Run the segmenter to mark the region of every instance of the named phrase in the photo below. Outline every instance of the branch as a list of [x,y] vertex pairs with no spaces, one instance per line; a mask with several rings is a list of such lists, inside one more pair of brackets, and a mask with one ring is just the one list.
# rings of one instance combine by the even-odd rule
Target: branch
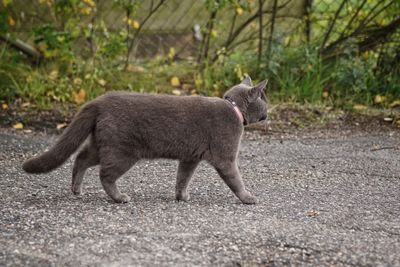
[[29,57],[35,62],[39,62],[43,59],[43,55],[32,46],[26,43],[25,43],[19,39],[14,40],[8,37],[0,35],[0,40],[6,43],[15,49],[23,53]]
[[[230,38],[228,38],[222,46],[226,48],[228,50],[230,46],[243,30],[254,20],[259,16],[259,9],[256,13],[251,16],[245,21],[240,25],[237,28],[230,36]],[[292,0],[289,0],[277,7],[277,10],[279,10],[287,6],[291,1]],[[271,13],[271,10],[267,9],[261,12],[264,14]],[[216,62],[215,61],[218,57],[218,55],[214,55],[212,62]]]
[[273,8],[272,13],[271,21],[270,32],[268,43],[268,50],[267,55],[269,59],[270,57],[270,55],[271,49],[274,30],[276,16],[277,10],[277,0],[274,0]]
[[361,10],[368,0],[363,0],[363,1],[360,6],[359,6],[354,14],[340,35],[339,38],[340,40],[343,37],[345,32],[349,29],[352,24],[354,20],[358,15]]
[[364,40],[358,43],[360,53],[368,50],[374,47],[379,44],[383,41],[385,40],[391,35],[399,28],[400,28],[400,16],[395,19],[395,20],[388,24],[377,29],[372,30],[369,32],[369,36]]
[[157,5],[153,8],[153,2],[151,5],[149,13],[147,15],[140,24],[135,34],[130,43],[128,50],[128,60],[130,56],[133,48],[143,27],[145,24],[154,14],[166,1],[167,0],[160,0]]
[[263,18],[262,11],[264,3],[264,0],[259,0],[259,35],[258,55],[258,66],[260,66],[261,59],[262,55],[262,41],[263,35],[262,37],[263,30],[263,26],[262,28],[263,22]]
[[391,1],[374,14],[372,17],[370,17],[378,6],[379,6],[381,2],[379,2],[372,8],[370,12],[363,20],[357,28],[351,33],[346,36],[341,36],[336,40],[321,50],[321,52],[325,57],[333,51],[337,46],[351,38],[364,34],[366,33],[365,28],[367,24],[368,23],[374,18],[377,16],[384,10],[394,3],[394,1]]
[[326,33],[322,43],[320,47],[320,51],[324,48],[327,42],[335,24],[337,19],[345,4],[348,0],[343,0],[341,4],[336,12]]

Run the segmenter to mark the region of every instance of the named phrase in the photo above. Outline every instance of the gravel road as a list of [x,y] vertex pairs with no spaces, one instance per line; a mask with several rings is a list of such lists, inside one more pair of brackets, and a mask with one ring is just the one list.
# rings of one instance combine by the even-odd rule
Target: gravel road
[[21,165],[24,159],[46,148],[55,141],[55,136],[36,133],[24,134],[0,128],[0,266],[280,266],[285,265],[334,266],[400,266],[400,133],[393,130],[372,133],[334,134],[327,136],[312,134],[301,137],[283,137],[246,132],[242,142],[240,154],[240,168],[247,186],[259,199],[259,204],[252,206],[242,205],[222,182],[215,171],[204,163],[197,170],[191,188],[191,200],[187,203],[174,202],[174,185],[177,162],[168,160],[142,161],[131,169],[119,182],[120,188],[133,199],[127,204],[113,204],[105,194],[97,177],[98,169],[94,168],[86,174],[83,196],[75,197],[70,191],[71,161],[52,173],[41,175],[28,175],[22,172]]

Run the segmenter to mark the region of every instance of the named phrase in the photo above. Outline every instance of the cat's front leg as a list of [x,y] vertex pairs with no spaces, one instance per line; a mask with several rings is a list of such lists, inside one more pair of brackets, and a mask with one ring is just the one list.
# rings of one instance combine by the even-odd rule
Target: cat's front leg
[[226,161],[222,160],[213,164],[215,168],[221,177],[228,186],[235,194],[244,204],[257,204],[257,198],[253,196],[250,192],[246,190],[238,168],[236,160],[232,161]]
[[198,165],[200,161],[180,161],[179,163],[177,175],[176,188],[176,200],[181,201],[188,201],[190,198],[189,192],[188,194],[187,190],[188,186],[195,169]]

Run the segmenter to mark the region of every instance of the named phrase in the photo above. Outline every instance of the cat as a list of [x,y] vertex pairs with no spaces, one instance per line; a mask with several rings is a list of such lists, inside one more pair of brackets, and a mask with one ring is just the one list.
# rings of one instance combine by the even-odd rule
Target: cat
[[200,161],[204,160],[211,164],[235,195],[245,204],[255,204],[257,200],[245,187],[238,169],[237,161],[239,144],[245,125],[262,121],[267,119],[267,99],[264,91],[267,84],[267,79],[253,86],[250,76],[246,77],[241,83],[232,87],[223,95],[223,99],[215,97],[191,96],[176,96],[141,94],[120,91],[110,92],[96,98],[83,106],[60,137],[54,146],[42,154],[24,162],[22,167],[28,173],[43,173],[51,171],[63,163],[84,143],[75,160],[72,173],[72,192],[76,195],[80,194],[84,174],[88,167],[100,165],[100,179],[105,192],[117,203],[125,203],[131,200],[129,196],[120,192],[115,182],[138,161],[143,158],[149,159],[164,158],[179,160],[175,192],[176,201],[189,201],[188,185],[194,172]]

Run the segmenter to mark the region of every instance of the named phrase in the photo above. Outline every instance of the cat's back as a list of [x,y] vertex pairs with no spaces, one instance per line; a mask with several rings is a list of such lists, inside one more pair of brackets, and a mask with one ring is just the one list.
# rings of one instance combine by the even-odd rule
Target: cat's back
[[220,98],[215,97],[193,96],[179,96],[162,95],[146,94],[121,91],[113,91],[107,93],[104,95],[97,98],[96,101],[98,105],[101,109],[105,109],[109,111],[116,109],[120,111],[125,110],[131,112],[134,110],[139,111],[138,110],[151,112],[164,111],[187,112],[188,110],[194,111],[206,110],[210,112],[215,109],[227,107],[225,101]]

